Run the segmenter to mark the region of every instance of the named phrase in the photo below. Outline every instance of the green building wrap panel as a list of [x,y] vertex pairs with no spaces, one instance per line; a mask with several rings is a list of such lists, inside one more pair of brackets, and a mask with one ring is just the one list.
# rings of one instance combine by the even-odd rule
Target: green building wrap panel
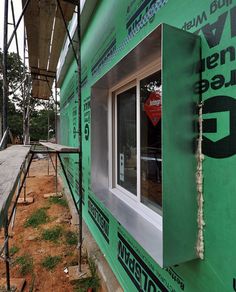
[[[236,67],[235,63],[236,37],[236,0],[199,1],[189,0],[178,1],[174,0],[100,0],[97,4],[82,39],[82,98],[83,110],[80,114],[77,107],[77,118],[82,115],[83,158],[84,219],[114,272],[125,291],[236,291],[236,251],[235,247],[236,231],[235,223],[236,219],[236,185],[235,180],[236,154],[236,105]],[[203,164],[204,183],[203,187],[204,197],[204,241],[205,251],[203,260],[197,259],[177,265],[162,269],[112,215],[102,202],[98,200],[91,190],[91,138],[90,127],[91,123],[90,108],[91,87],[161,23],[165,23],[177,28],[199,35],[201,39],[201,58],[197,71],[203,77],[194,86],[195,93],[200,95],[203,101],[203,150],[205,157]],[[74,125],[73,112],[77,106],[76,101],[76,84],[73,89],[74,97],[70,100],[71,88],[74,78],[77,64],[73,61],[66,74],[61,87],[61,121],[61,139],[63,143],[74,146],[78,140],[78,133],[74,137]],[[77,158],[66,161],[75,181],[78,174],[78,165],[74,163]],[[182,76],[177,76],[169,82],[182,82]],[[176,246],[172,246],[173,252]],[[76,192],[76,182],[74,188]]]

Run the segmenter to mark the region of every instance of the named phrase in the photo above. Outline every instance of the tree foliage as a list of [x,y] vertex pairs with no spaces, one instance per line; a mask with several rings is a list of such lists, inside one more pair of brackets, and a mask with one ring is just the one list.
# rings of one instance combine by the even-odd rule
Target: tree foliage
[[[30,74],[28,73],[28,69],[24,65],[19,55],[13,52],[9,52],[7,58],[8,91],[8,124],[14,136],[18,136],[22,137],[23,133],[23,114],[27,106],[29,105],[31,114],[30,123],[30,132],[31,140],[36,141],[40,139],[47,139],[48,135],[48,113],[49,115],[50,126],[49,126],[51,134],[50,137],[52,137],[55,128],[54,115],[53,104],[48,102],[33,98],[23,99],[23,86],[25,83],[25,89],[29,88],[30,84]],[[2,113],[3,89],[3,53],[1,49],[0,50],[0,116]]]

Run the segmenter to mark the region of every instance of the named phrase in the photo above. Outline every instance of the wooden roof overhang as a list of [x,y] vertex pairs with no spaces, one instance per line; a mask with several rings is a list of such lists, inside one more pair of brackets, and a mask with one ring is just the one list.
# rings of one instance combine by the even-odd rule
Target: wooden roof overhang
[[[75,6],[79,0],[60,0],[60,4],[63,12],[63,18],[56,0],[30,0],[24,15],[24,19],[27,37],[29,61],[29,65],[32,77],[32,98],[48,99],[52,95],[51,90],[53,82],[56,76],[56,70],[62,47],[64,43],[66,32],[64,21],[65,19],[67,26],[71,19],[75,10]],[[27,1],[28,0],[22,0],[23,8]]]

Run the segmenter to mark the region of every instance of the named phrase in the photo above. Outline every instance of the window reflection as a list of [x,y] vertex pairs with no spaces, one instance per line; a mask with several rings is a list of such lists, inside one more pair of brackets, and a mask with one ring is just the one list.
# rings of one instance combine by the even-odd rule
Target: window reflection
[[117,163],[117,181],[119,185],[126,189],[133,194],[137,194],[137,166],[136,129],[136,87],[134,87],[117,95]]
[[141,153],[140,157],[141,161],[141,199],[142,203],[157,212],[162,206],[162,170],[161,127],[161,92],[161,70],[141,80],[140,85],[140,109],[141,149]]

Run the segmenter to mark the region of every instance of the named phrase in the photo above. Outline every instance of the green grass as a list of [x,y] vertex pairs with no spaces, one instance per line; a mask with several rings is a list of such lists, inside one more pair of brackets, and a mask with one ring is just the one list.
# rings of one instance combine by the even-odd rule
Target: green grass
[[10,255],[10,256],[14,256],[20,249],[20,248],[16,246],[12,246],[9,251]]
[[42,234],[42,239],[48,241],[50,241],[56,243],[61,236],[62,236],[63,232],[63,230],[61,226],[55,226],[50,229],[44,230]]
[[76,232],[68,231],[65,233],[65,238],[66,244],[71,245],[77,245],[78,241],[78,234],[77,236]]
[[91,259],[88,260],[90,270],[91,272],[91,277],[86,278],[79,280],[75,282],[74,291],[79,292],[83,292],[88,290],[88,288],[92,288],[94,290],[92,291],[97,291],[97,288],[98,290],[100,284],[100,280],[97,274],[95,262]]
[[31,227],[35,228],[39,226],[40,225],[47,223],[49,221],[49,217],[48,216],[45,208],[42,208],[38,209],[30,215],[30,216],[26,221],[24,225],[26,227]]
[[57,197],[51,197],[50,199],[49,197],[49,202],[52,204],[56,204],[64,207],[68,207],[68,203],[67,203],[66,199]]
[[33,260],[32,256],[28,254],[26,254],[22,255],[23,256],[17,258],[15,262],[19,267],[21,275],[24,276],[28,274],[33,271]]
[[53,270],[57,265],[57,264],[61,262],[62,258],[59,256],[47,256],[43,259],[42,264],[42,266],[47,270]]

